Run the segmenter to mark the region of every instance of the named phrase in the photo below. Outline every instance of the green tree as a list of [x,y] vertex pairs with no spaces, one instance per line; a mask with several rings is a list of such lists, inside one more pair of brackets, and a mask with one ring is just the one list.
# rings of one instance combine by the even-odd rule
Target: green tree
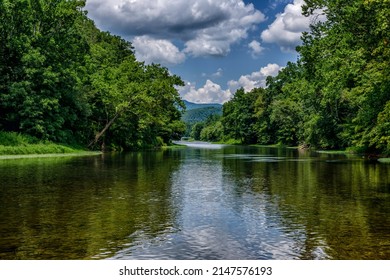
[[141,148],[147,146],[157,145],[162,142],[167,143],[173,138],[179,137],[184,131],[184,124],[180,123],[181,113],[184,107],[175,86],[184,84],[180,78],[174,75],[170,75],[167,69],[155,64],[149,65],[136,61],[131,43],[105,32],[95,31],[92,27],[90,32],[98,34],[89,37],[91,41],[91,54],[89,59],[88,70],[90,74],[89,86],[90,100],[93,110],[91,127],[95,130],[90,146],[94,145],[100,141],[106,145],[128,149]]
[[204,123],[204,126],[200,133],[200,140],[214,142],[221,141],[223,137],[223,126],[221,120],[221,116],[217,114],[215,114],[209,116]]
[[0,55],[0,129],[21,132],[59,142],[74,142],[89,143],[93,146],[99,142],[110,146],[124,148],[135,148],[160,145],[180,136],[184,131],[184,125],[180,120],[184,105],[175,87],[183,84],[180,78],[169,73],[168,69],[157,65],[149,65],[136,61],[131,43],[119,37],[97,29],[93,21],[87,18],[83,9],[86,1],[68,0],[18,0],[14,1],[0,0]]
[[223,116],[222,121],[224,132],[225,137],[235,139],[240,141],[244,144],[249,144],[257,142],[256,132],[254,127],[256,122],[255,109],[255,103],[258,97],[258,93],[256,90],[246,93],[242,87],[241,89],[237,90],[232,99],[223,105]]
[[9,2],[4,0],[0,2],[1,20],[0,32],[2,39],[1,51],[2,59],[0,68],[2,79],[0,106],[2,113],[0,121],[3,128],[7,130],[20,131],[45,139],[60,141],[68,141],[73,137],[72,132],[79,126],[78,117],[87,114],[80,91],[79,77],[78,72],[84,61],[84,56],[88,51],[88,46],[82,39],[76,26],[78,19],[85,16],[81,9],[84,5],[85,1],[58,1],[20,0]]
[[200,134],[200,139],[203,141],[207,141],[214,142],[221,141],[223,137],[223,126],[221,121],[217,121],[203,128]]
[[325,147],[343,147],[352,145],[359,146],[364,149],[375,149],[375,144],[371,140],[371,132],[379,123],[378,115],[385,109],[385,105],[389,99],[389,49],[388,45],[390,32],[389,28],[390,2],[386,0],[363,0],[353,1],[319,0],[306,1],[304,12],[307,16],[320,7],[328,19],[324,22],[313,25],[310,32],[303,36],[304,44],[298,49],[301,54],[301,60],[306,71],[306,76],[312,88],[312,105],[314,109],[308,122],[311,129],[317,136],[308,140]]
[[197,122],[192,126],[190,136],[191,137],[196,140],[201,140],[201,133],[205,126],[206,125],[202,122]]

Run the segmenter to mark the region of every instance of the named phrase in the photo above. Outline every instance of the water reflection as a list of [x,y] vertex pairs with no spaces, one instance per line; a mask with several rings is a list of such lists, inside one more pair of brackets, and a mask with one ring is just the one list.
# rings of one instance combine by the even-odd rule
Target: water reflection
[[199,144],[184,149],[123,154],[107,154],[95,157],[0,161],[0,259],[269,259],[390,259],[390,166],[365,161],[359,158],[298,151],[290,149],[276,149],[259,147],[211,146]]
[[143,229],[149,236],[155,236],[171,224],[173,219],[170,204],[170,194],[169,177],[176,161],[165,162],[162,153],[156,153],[136,153],[125,156],[109,156],[89,158],[46,160],[42,159],[38,160],[10,161],[1,163],[0,228],[1,235],[0,244],[0,258],[7,259],[69,259],[100,258],[110,256],[127,244],[131,243],[131,234]]
[[[269,195],[272,199],[271,205],[276,207],[269,212],[268,217],[272,217],[276,213],[279,220],[279,226],[286,235],[293,237],[299,250],[299,258],[307,259],[320,258],[347,259],[374,259],[381,258],[388,259],[390,255],[390,231],[389,206],[390,198],[388,186],[390,181],[388,167],[380,164],[369,164],[356,158],[349,159],[344,156],[321,155],[296,162],[291,161],[290,158],[296,156],[289,151],[280,150],[278,154],[279,164],[268,164],[264,162],[243,160],[239,161],[231,161],[230,156],[225,157],[224,164],[234,172],[233,178],[238,186],[240,182],[254,178],[262,178],[264,187],[256,192]],[[374,213],[376,222],[373,224],[382,229],[378,234],[378,229],[372,230],[369,225],[373,222],[369,212]],[[280,160],[281,152],[285,153],[285,160]],[[297,156],[304,159],[309,155],[301,154]],[[371,203],[376,200],[376,207]]]

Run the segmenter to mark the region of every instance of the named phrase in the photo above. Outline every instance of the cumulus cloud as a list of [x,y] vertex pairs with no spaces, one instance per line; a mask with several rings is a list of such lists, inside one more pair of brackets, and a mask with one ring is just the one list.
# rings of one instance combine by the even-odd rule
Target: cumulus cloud
[[200,88],[196,88],[196,84],[192,83],[187,83],[186,86],[179,88],[179,92],[182,98],[188,101],[198,103],[224,103],[230,99],[232,95],[229,89],[223,90],[220,85],[215,83],[210,80],[207,80],[204,86]]
[[275,43],[279,45],[282,51],[287,52],[294,51],[295,47],[300,44],[302,32],[309,30],[310,25],[314,19],[319,20],[323,20],[323,17],[314,16],[310,17],[306,17],[302,15],[302,5],[304,4],[304,0],[293,0],[295,1],[291,4],[286,5],[283,13],[277,14],[274,22],[265,30],[261,33],[261,37],[264,42],[271,43]]
[[218,68],[216,72],[212,74],[213,77],[218,78],[222,77],[223,75],[223,69],[222,68]]
[[276,64],[268,64],[267,66],[263,67],[258,71],[250,74],[241,76],[238,81],[234,80],[229,81],[227,85],[227,89],[223,89],[220,85],[210,80],[206,81],[205,85],[200,88],[196,88],[196,84],[192,83],[187,83],[186,86],[179,88],[179,92],[183,99],[187,100],[191,102],[200,103],[224,103],[230,100],[233,95],[238,89],[242,87],[247,92],[248,92],[255,88],[262,87],[266,87],[266,78],[269,76],[276,76],[282,67]]
[[144,61],[149,64],[153,62],[158,63],[165,65],[170,65],[183,63],[185,59],[185,55],[174,45],[170,41],[161,39],[154,39],[147,36],[138,36],[133,39],[133,46],[135,47],[137,60]]
[[264,49],[258,41],[254,40],[252,42],[248,44],[248,46],[250,49],[251,54],[253,58],[258,58],[261,53],[262,53]]
[[234,92],[238,89],[242,87],[247,92],[248,92],[255,88],[264,87],[266,86],[266,78],[269,76],[276,76],[282,68],[282,67],[277,64],[268,64],[267,66],[263,67],[258,71],[252,73],[248,75],[242,75],[237,81],[233,80],[232,80],[228,82],[229,90],[230,92]]
[[231,45],[247,37],[249,30],[259,23],[265,20],[264,14],[254,8],[253,4],[246,4],[241,0],[116,0],[88,0],[86,7],[90,16],[100,28],[131,39],[136,36],[149,36],[149,38],[168,40],[179,39],[185,45],[184,52],[193,56],[200,56],[209,55],[222,56],[229,53]]
[[214,3],[218,3],[220,9],[227,16],[224,20],[217,23],[218,24],[211,25],[198,31],[193,38],[186,42],[186,47],[184,51],[194,56],[202,56],[206,55],[223,56],[227,55],[230,51],[231,45],[247,37],[248,31],[255,25],[265,20],[265,16],[261,12],[256,10],[252,4],[246,5],[241,1],[213,1]]

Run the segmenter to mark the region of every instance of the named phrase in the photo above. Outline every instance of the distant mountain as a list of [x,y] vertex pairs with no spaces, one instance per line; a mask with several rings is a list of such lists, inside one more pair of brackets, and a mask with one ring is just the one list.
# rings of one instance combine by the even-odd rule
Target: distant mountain
[[205,104],[188,102],[189,101],[184,100],[187,109],[186,110],[182,117],[182,120],[188,124],[193,124],[197,122],[202,122],[206,120],[210,115],[222,115],[222,106],[221,104],[213,103],[209,103]]
[[214,103],[194,103],[184,100],[183,100],[186,106],[187,110],[188,111],[194,109],[209,107],[211,107],[222,108],[222,104]]

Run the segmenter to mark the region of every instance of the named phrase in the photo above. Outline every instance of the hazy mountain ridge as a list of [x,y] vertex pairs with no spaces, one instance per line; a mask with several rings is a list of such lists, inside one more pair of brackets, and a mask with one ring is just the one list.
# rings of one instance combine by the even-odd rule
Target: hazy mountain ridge
[[182,120],[187,123],[191,123],[202,122],[206,120],[210,115],[222,115],[222,104],[212,103],[194,103],[184,100],[184,102],[186,106],[186,110],[182,117]]
[[190,102],[186,100],[183,100],[186,106],[187,111],[194,109],[209,107],[213,107],[222,108],[222,104],[214,103],[196,103]]

